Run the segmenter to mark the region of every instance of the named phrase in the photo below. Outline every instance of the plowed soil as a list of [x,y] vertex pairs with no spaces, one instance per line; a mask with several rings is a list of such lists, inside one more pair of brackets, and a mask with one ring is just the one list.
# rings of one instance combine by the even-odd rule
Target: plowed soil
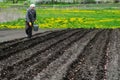
[[119,29],[108,29],[110,30],[104,29],[66,29],[64,30],[48,31],[34,35],[31,39],[23,38],[8,41],[0,43],[0,80],[120,80],[120,33]]

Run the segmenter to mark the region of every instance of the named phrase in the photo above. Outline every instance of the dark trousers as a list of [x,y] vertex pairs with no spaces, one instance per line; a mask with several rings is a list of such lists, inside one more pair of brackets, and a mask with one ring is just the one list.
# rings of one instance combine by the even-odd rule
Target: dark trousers
[[[32,26],[29,25],[29,23],[26,21],[26,29],[25,29],[26,34],[27,34],[28,38],[31,38],[32,37]],[[33,25],[33,24],[32,25]]]

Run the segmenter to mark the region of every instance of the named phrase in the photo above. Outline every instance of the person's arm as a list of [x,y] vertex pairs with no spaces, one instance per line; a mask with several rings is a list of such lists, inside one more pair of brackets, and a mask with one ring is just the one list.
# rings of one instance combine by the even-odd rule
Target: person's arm
[[26,20],[29,24],[31,27],[32,25],[32,24],[30,20],[30,11],[28,10],[27,9]]
[[26,21],[29,22],[30,22],[30,17],[29,19],[30,14],[28,9],[26,15]]

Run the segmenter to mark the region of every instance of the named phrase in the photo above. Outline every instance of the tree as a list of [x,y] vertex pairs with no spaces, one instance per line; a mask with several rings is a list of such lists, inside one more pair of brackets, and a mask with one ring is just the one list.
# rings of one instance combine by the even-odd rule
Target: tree
[[114,0],[115,4],[116,3],[120,2],[120,0]]
[[97,5],[99,2],[100,4],[101,0],[95,0]]
[[87,3],[94,3],[96,1],[94,0],[82,0],[82,3],[86,4]]
[[18,3],[18,0],[13,0],[13,3]]
[[73,3],[78,3],[78,0],[73,0]]
[[54,0],[50,1],[52,2],[53,5],[55,1]]

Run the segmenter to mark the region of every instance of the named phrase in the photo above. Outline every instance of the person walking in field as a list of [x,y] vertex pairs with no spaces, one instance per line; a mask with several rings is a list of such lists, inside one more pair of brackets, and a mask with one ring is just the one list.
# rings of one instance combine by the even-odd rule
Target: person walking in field
[[34,23],[36,19],[36,15],[35,4],[31,4],[28,10],[27,9],[26,18],[26,22],[25,20],[26,24],[26,28],[25,31],[27,35],[28,38],[31,38],[32,36],[32,28]]

